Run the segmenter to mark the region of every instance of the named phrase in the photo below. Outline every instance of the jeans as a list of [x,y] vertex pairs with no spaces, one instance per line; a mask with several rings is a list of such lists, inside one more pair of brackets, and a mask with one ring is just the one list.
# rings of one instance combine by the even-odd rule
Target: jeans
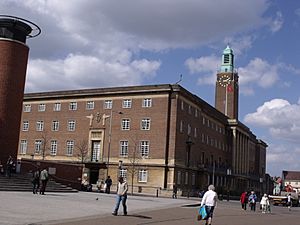
[[122,195],[117,195],[116,201],[116,205],[114,210],[114,214],[115,213],[117,214],[119,207],[119,206],[122,200],[123,211],[124,215],[127,215],[127,207],[126,205],[127,195],[124,195],[120,196]]

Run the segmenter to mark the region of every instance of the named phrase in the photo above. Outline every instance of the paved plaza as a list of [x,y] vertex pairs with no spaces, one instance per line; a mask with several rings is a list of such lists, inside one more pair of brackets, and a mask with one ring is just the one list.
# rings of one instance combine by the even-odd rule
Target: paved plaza
[[[0,225],[85,225],[167,225],[181,225],[204,224],[204,221],[196,221],[197,209],[198,209],[199,199],[189,199],[183,198],[177,199],[135,196],[128,196],[128,216],[122,216],[122,206],[119,216],[112,216],[111,214],[115,201],[115,194],[108,195],[101,193],[90,193],[86,192],[72,193],[48,193],[45,195],[34,195],[29,192],[0,192]],[[243,211],[238,201],[220,201],[216,209],[213,222],[213,225],[300,225],[300,207],[294,208],[290,211],[285,207],[272,207],[272,212],[269,214],[263,214],[258,210],[255,212]]]

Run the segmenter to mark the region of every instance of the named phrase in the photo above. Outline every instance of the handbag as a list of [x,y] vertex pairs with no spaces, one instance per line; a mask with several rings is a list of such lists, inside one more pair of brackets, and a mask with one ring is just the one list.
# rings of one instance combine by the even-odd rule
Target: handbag
[[206,205],[204,205],[200,207],[198,211],[197,220],[206,220],[207,218],[207,212],[205,206]]

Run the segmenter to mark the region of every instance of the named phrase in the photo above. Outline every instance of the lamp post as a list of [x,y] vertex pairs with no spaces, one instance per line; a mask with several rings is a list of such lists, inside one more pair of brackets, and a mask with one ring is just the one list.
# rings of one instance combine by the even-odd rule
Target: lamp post
[[[109,118],[109,127],[108,142],[108,148],[107,163],[107,172],[106,177],[108,177],[109,171],[110,155],[111,147],[111,143],[112,127],[112,122],[113,112],[114,112],[116,111],[110,110],[110,115],[107,117],[106,118],[110,117]],[[119,114],[124,114],[121,112],[117,112]]]
[[231,177],[231,170],[229,167],[227,170],[226,176],[227,174],[227,201],[229,201],[230,192],[231,184],[230,175]]

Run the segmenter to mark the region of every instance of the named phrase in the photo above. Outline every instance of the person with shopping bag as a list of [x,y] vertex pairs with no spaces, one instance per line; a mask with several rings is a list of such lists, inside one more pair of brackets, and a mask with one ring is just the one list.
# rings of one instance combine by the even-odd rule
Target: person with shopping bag
[[[206,221],[205,225],[211,225],[213,216],[213,213],[216,205],[217,199],[217,192],[216,194],[214,185],[209,185],[208,188],[208,190],[204,195],[201,202],[201,207],[199,211],[202,215],[202,219],[206,220]],[[205,213],[207,214],[205,218]],[[203,212],[204,210],[205,208],[205,212]]]

